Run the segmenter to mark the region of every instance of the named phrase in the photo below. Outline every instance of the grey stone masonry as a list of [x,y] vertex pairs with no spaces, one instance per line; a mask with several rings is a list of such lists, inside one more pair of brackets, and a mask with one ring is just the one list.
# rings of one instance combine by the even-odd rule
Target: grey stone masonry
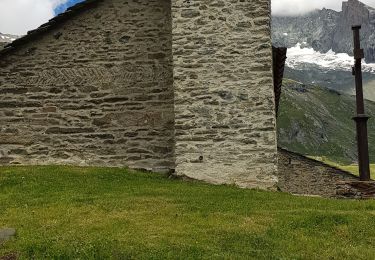
[[345,180],[347,181],[342,181],[337,183],[336,192],[336,197],[338,198],[349,199],[375,199],[375,181],[371,180],[372,181],[349,180]]
[[137,1],[103,0],[96,5],[61,23],[53,29],[18,47],[13,51],[1,56],[0,64],[0,164],[58,164],[120,166],[127,166],[158,171],[174,168],[174,126],[171,42],[171,6],[169,0],[141,0]]
[[177,0],[172,2],[172,25],[175,104],[176,174],[219,184],[235,184],[242,187],[253,187],[273,189],[277,180],[276,174],[277,166],[277,154],[272,65],[272,51],[270,31],[270,0]]
[[217,184],[232,184],[249,188],[276,189],[277,154],[272,67],[272,51],[270,31],[270,0],[87,0],[27,36],[17,40],[4,51],[0,51],[0,164],[55,164],[121,166],[159,171],[175,170],[178,176],[184,176]]
[[288,151],[284,149],[279,149],[278,154],[278,173],[279,181],[278,186],[281,191],[297,194],[306,195],[315,195],[327,197],[343,197],[343,183],[359,182],[359,178],[352,174],[342,170],[312,159],[306,157],[302,155]]

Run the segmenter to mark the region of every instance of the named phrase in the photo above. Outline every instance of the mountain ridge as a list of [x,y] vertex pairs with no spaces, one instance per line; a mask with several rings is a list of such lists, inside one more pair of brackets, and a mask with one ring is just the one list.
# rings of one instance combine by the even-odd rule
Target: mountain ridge
[[278,47],[282,46],[290,48],[299,43],[303,44],[307,47],[311,47],[316,51],[325,53],[331,50],[337,53],[346,53],[353,56],[352,38],[353,38],[351,29],[352,25],[362,25],[361,33],[362,47],[364,49],[366,62],[371,63],[375,63],[375,8],[369,6],[357,0],[350,0],[342,2],[342,12],[324,8],[320,10],[315,10],[303,15],[293,16],[286,16],[274,15],[272,18],[272,36],[273,44]]

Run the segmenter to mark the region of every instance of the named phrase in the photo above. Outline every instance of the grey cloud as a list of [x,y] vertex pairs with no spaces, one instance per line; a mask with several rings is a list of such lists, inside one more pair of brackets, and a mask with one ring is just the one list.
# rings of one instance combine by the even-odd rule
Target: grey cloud
[[[342,6],[342,0],[272,0],[272,10],[273,14],[278,15],[296,15],[305,13],[311,11],[315,9],[322,9],[323,7],[335,10],[340,11]],[[375,7],[375,0],[363,0],[362,2],[370,6]]]

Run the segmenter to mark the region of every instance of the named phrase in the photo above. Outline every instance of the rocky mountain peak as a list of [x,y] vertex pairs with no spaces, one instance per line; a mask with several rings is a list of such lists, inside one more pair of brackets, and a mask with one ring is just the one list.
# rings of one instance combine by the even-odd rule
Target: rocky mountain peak
[[362,41],[362,47],[365,51],[365,58],[367,63],[375,63],[375,8],[368,6],[357,0],[349,0],[342,3],[342,11],[340,12],[324,8],[321,10],[315,11],[299,16],[281,16],[273,17],[272,30],[273,44],[277,46],[285,46],[289,48],[294,46],[298,43],[304,44],[307,47],[312,47],[315,51],[324,52],[331,50],[337,53],[347,53],[352,56],[353,50],[351,25],[362,25],[361,35]]
[[354,25],[362,25],[361,33],[362,43],[362,47],[364,48],[366,61],[370,63],[374,63],[375,61],[375,9],[357,0],[348,0],[347,2],[343,2],[342,7],[342,11],[338,22],[333,41],[332,49],[336,52],[345,52],[352,55],[353,44],[352,46],[352,32],[351,27]]
[[348,25],[360,25],[367,26],[371,25],[374,26],[375,24],[375,8],[373,8],[357,0],[350,0],[346,2],[343,2],[342,7],[342,18],[341,22],[343,22]]
[[375,22],[375,8],[373,8],[357,0],[349,0],[347,1],[342,3],[342,17],[345,18],[348,23],[353,24],[366,24]]

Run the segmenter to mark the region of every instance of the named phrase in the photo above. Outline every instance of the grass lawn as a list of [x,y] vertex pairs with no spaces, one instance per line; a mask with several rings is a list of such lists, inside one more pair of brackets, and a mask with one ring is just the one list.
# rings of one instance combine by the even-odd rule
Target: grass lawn
[[216,186],[200,183],[186,182],[155,174],[134,172],[122,169],[63,167],[0,167],[0,227],[12,227],[17,229],[17,237],[0,245],[0,257],[11,253],[19,255],[21,259],[126,259],[130,258],[145,259],[194,259],[198,258],[237,259],[243,258],[264,259],[375,259],[375,201],[351,201],[301,197],[296,197],[286,194],[252,190],[244,190],[229,186]]
[[[346,171],[358,176],[359,176],[359,171],[358,164],[343,165],[333,161],[325,157],[308,156],[311,158],[322,162],[335,167]],[[370,164],[370,169],[371,179],[374,180],[375,180],[375,164]]]
[[[342,169],[352,173],[359,176],[359,170],[358,165],[352,164],[353,165],[340,166],[338,167],[342,168]],[[371,164],[370,167],[371,178],[374,180],[375,178],[375,164]]]

